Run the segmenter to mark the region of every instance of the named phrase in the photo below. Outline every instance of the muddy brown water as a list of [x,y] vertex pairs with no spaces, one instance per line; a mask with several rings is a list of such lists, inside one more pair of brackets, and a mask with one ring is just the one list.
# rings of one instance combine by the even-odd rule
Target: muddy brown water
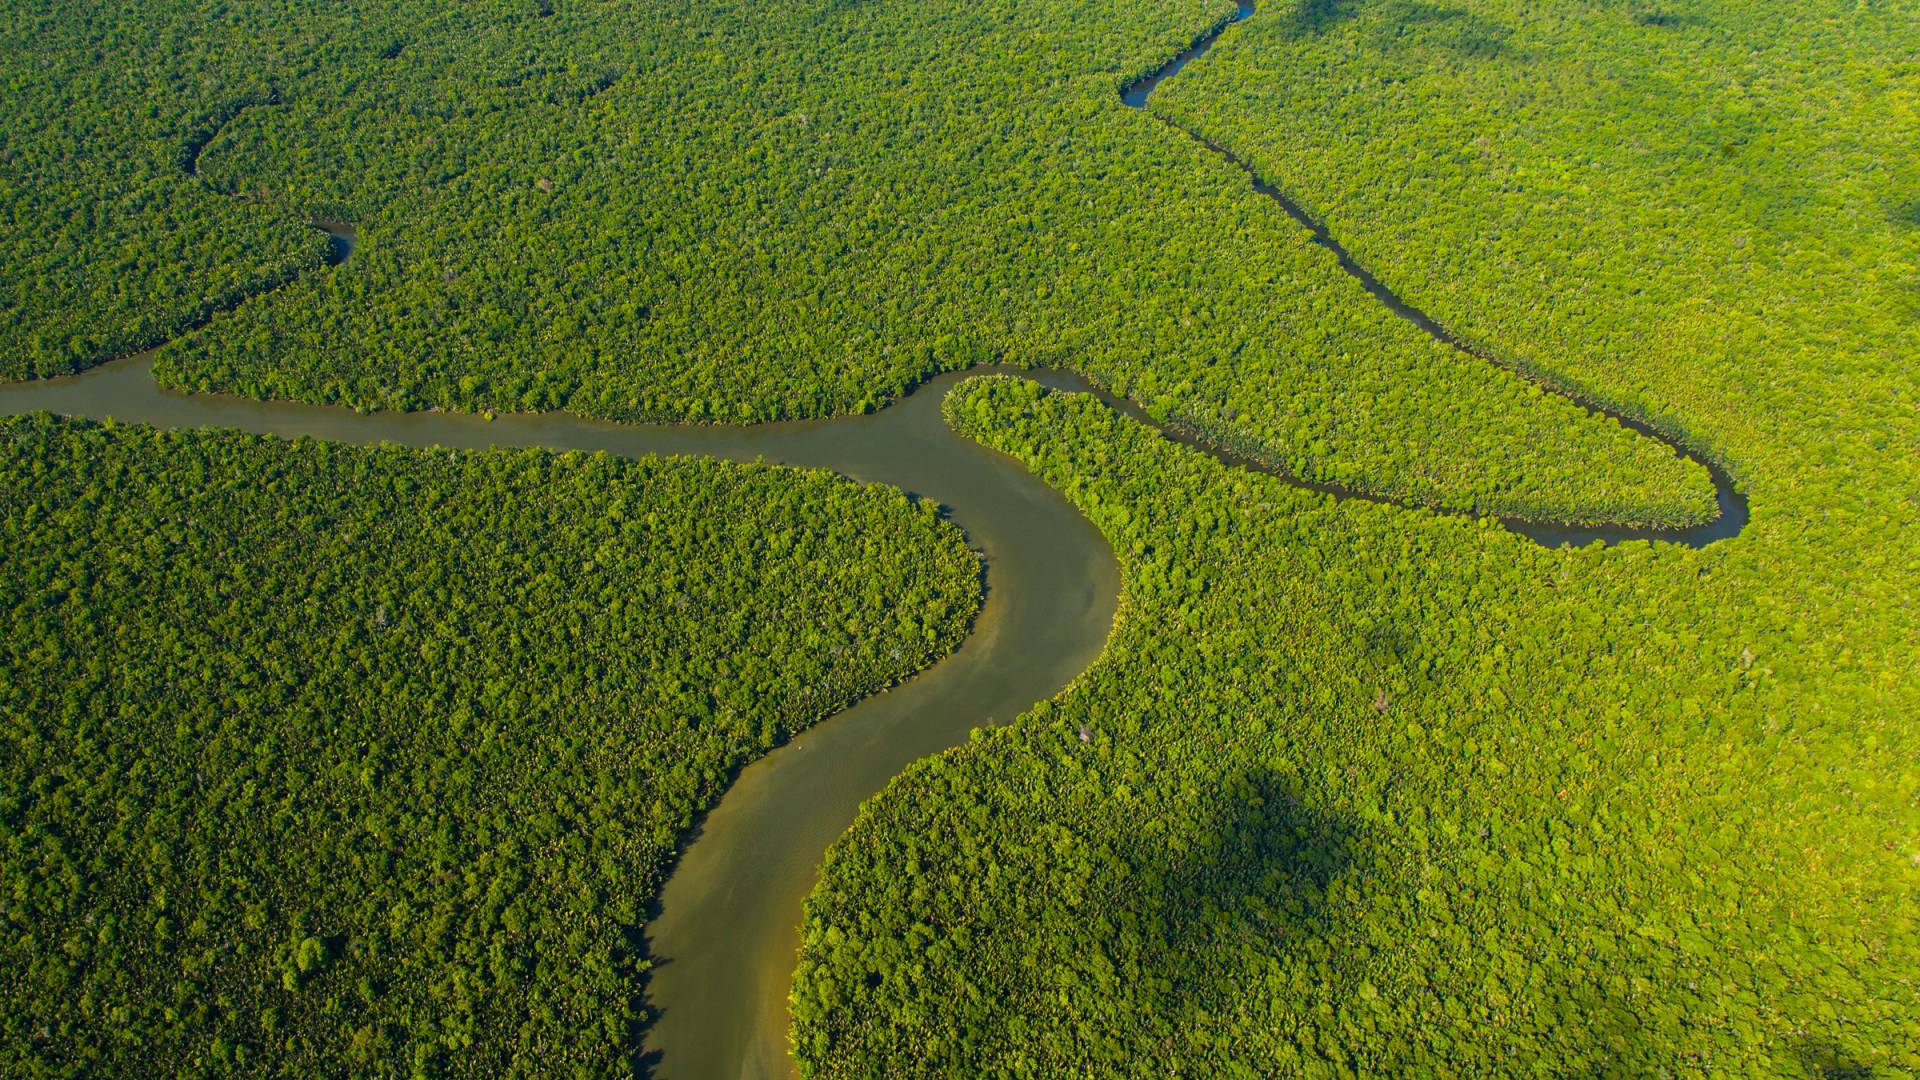
[[[359,413],[343,408],[169,391],[153,382],[151,354],[138,355],[68,377],[0,385],[0,416],[37,411],[171,427],[216,426],[282,436],[427,447],[529,447],[638,455],[677,454],[831,469],[859,481],[891,484],[942,504],[983,557],[987,594],[970,636],[955,652],[912,679],[821,722],[745,768],[689,840],[645,931],[654,966],[645,994],[658,1019],[647,1032],[643,1066],[658,1076],[698,1078],[777,1077],[794,1072],[787,1045],[787,994],[797,954],[802,906],[827,846],[852,822],[859,805],[913,761],[959,744],[977,727],[1002,723],[1061,690],[1095,660],[1112,626],[1121,579],[1113,552],[1087,519],[1015,460],[957,435],[944,425],[939,403],[958,380],[999,367],[938,375],[878,414],[741,427],[620,424],[562,414]],[[1641,423],[1583,400],[1588,406],[1708,467],[1722,512],[1708,524],[1682,530],[1572,526],[1504,519],[1509,530],[1545,546],[1642,539],[1699,546],[1737,534],[1747,521],[1746,502],[1723,470]],[[1498,363],[1395,295],[1348,255],[1326,231],[1243,162],[1169,121],[1247,173],[1255,188],[1307,228],[1378,301],[1444,343]],[[1285,475],[1167,428],[1069,372],[1017,371],[1057,389],[1096,393],[1110,406],[1232,466]],[[1154,88],[1207,51],[1225,29],[1254,10],[1246,4],[1176,57],[1121,91],[1126,106],[1143,107]],[[329,265],[347,264],[356,238],[350,224],[316,222],[333,237]],[[1370,497],[1288,478],[1289,482],[1344,497]]]
[[[786,995],[798,947],[801,908],[825,849],[852,821],[858,805],[911,762],[962,742],[974,727],[1003,722],[1062,689],[1095,659],[1113,622],[1119,586],[1118,564],[1103,537],[1071,504],[1013,459],[950,432],[939,403],[961,374],[940,375],[886,410],[871,415],[746,427],[622,425],[557,414],[484,417],[452,413],[358,413],[340,408],[166,391],[153,382],[150,357],[140,356],[64,378],[0,385],[0,415],[36,410],[168,427],[216,426],[282,436],[428,447],[532,447],[620,454],[678,454],[829,468],[857,480],[892,484],[943,505],[983,557],[987,594],[970,635],[956,651],[916,677],[818,724],[744,769],[686,847],[647,927],[648,948],[656,964],[646,995],[660,1014],[646,1041],[658,1075],[681,1077],[786,1076]],[[1040,373],[1041,380],[1069,389],[1082,385],[1069,376]]]

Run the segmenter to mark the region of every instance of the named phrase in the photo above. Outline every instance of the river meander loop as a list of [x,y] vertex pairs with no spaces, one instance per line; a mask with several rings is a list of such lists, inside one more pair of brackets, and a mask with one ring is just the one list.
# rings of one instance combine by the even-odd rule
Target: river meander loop
[[[876,414],[743,427],[621,424],[563,414],[359,413],[344,408],[170,391],[152,381],[152,354],[139,354],[68,377],[0,385],[0,416],[37,410],[169,427],[217,426],[281,436],[447,448],[529,447],[636,455],[679,454],[832,469],[860,482],[888,483],[943,505],[983,557],[987,595],[971,634],[956,652],[906,683],[835,715],[746,767],[689,839],[646,929],[654,968],[645,995],[659,1017],[648,1031],[645,1063],[659,1075],[700,1079],[789,1075],[787,993],[797,952],[802,905],[826,848],[852,821],[859,804],[914,761],[961,743],[974,728],[1007,721],[1063,689],[1098,657],[1113,623],[1121,581],[1115,556],[1101,535],[1072,505],[1013,459],[952,433],[941,418],[940,401],[958,380],[985,371],[1018,374],[1058,389],[1095,393],[1113,408],[1217,459],[1341,497],[1389,500],[1300,481],[1164,426],[1072,373],[994,368],[939,375]],[[1545,383],[1541,384],[1705,464],[1714,478],[1721,513],[1713,522],[1687,529],[1577,527],[1504,519],[1511,531],[1546,546],[1640,539],[1698,546],[1737,534],[1747,521],[1746,502],[1721,468],[1644,425]],[[1497,363],[1394,294],[1351,258],[1324,228],[1241,162],[1197,134],[1163,121],[1245,171],[1255,187],[1306,228],[1378,300],[1443,343]],[[1172,60],[1121,91],[1124,104],[1142,108],[1155,88],[1208,50],[1226,28],[1253,12],[1247,4]],[[343,222],[319,222],[332,237],[332,266],[352,255],[353,229]],[[197,177],[198,146],[185,162]]]

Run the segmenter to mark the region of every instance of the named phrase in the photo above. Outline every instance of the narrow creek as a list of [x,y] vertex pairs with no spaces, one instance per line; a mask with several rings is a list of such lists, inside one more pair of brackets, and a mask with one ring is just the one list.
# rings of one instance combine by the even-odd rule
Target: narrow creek
[[[988,595],[970,636],[956,652],[906,683],[837,714],[748,766],[689,838],[646,931],[655,966],[645,993],[660,1017],[647,1034],[645,1065],[657,1076],[702,1078],[789,1076],[786,997],[798,946],[801,907],[826,848],[853,821],[858,805],[913,761],[961,743],[975,727],[1005,722],[1066,686],[1097,657],[1113,622],[1120,581],[1115,555],[1088,520],[1016,461],[951,433],[940,415],[940,400],[961,379],[993,368],[939,375],[875,415],[738,427],[620,424],[561,414],[358,413],[342,408],[170,391],[153,382],[151,354],[140,354],[67,377],[0,385],[0,416],[37,411],[171,427],[219,426],[272,435],[429,447],[529,447],[635,455],[681,454],[832,469],[858,481],[889,483],[944,505],[984,559]],[[1642,424],[1582,401],[1710,468],[1722,511],[1715,521],[1686,530],[1576,527],[1508,520],[1510,530],[1546,546],[1642,538],[1698,546],[1738,533],[1747,519],[1746,502],[1723,471]],[[1232,155],[1165,120],[1245,170],[1256,188],[1307,228],[1381,302],[1437,339],[1489,360],[1376,281],[1319,225]],[[1018,374],[1056,388],[1096,393],[1109,405],[1231,465],[1285,475],[1167,428],[1070,372],[1017,370]],[[1124,104],[1142,108],[1155,87],[1205,52],[1226,28],[1254,11],[1246,4],[1173,60],[1122,91]],[[334,238],[331,265],[348,264],[355,238],[350,225],[316,222]],[[1346,498],[1370,496],[1305,484]]]
[[[1542,375],[1529,365],[1506,359],[1450,330],[1383,283],[1333,236],[1328,228],[1243,159],[1202,134],[1157,113],[1146,114],[1234,166],[1247,177],[1254,191],[1275,203],[1283,213],[1309,232],[1313,242],[1332,253],[1339,268],[1388,310],[1444,346],[1508,370],[1547,391],[1658,442],[1708,470],[1716,492],[1716,517],[1688,528],[1568,525],[1508,517],[1500,519],[1507,528],[1546,546],[1610,544],[1637,539],[1698,547],[1739,534],[1750,519],[1748,501],[1721,464],[1690,449],[1649,424]],[[1123,87],[1119,95],[1124,106],[1145,112],[1153,91],[1188,65],[1206,54],[1228,28],[1254,15],[1256,4],[1242,0],[1234,13],[1212,27],[1166,63]],[[1308,483],[1302,485],[1339,495],[1398,505],[1405,503],[1336,487]],[[1234,462],[1285,478],[1288,474],[1253,462]]]

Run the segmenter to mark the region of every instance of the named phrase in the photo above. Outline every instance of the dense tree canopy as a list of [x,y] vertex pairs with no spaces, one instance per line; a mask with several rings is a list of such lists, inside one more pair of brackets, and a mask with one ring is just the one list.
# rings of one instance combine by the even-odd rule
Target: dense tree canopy
[[[1025,461],[1101,526],[1126,571],[1121,620],[1102,660],[1060,697],[899,778],[830,853],[794,986],[794,1048],[817,1075],[1920,1073],[1920,318],[1920,17],[1883,0],[1592,0],[1273,0],[1151,101],[1156,116],[1226,148],[1303,205],[1398,292],[1507,363],[1643,418],[1729,468],[1752,498],[1748,529],[1717,545],[1542,551],[1490,522],[1332,498],[1217,464],[1081,397],[981,379],[948,402],[956,429]],[[1711,507],[1703,470],[1495,365],[1440,346],[1380,306],[1217,153],[1116,102],[1117,91],[1231,9],[1217,0],[824,0],[754,7],[633,0],[0,1],[0,378],[56,375],[153,346],[168,385],[379,408],[566,409],[607,418],[746,421],[872,409],[930,373],[990,360],[1071,366],[1171,422],[1313,478],[1439,507],[1579,520],[1692,522]],[[620,1072],[633,1043],[634,932],[686,825],[753,753],[950,648],[978,600],[977,564],[928,506],[819,474],[685,462],[360,449],[31,419],[0,423],[0,1006],[4,1073]],[[325,271],[316,216],[357,221],[359,255]]]
[[978,599],[978,565],[954,526],[892,489],[862,488],[826,473],[700,461],[367,449],[216,433],[166,433],[26,417],[0,425],[0,910],[0,1074],[29,1075],[362,1075],[444,1071],[470,1076],[615,1074],[632,1053],[638,931],[680,837],[740,765],[796,730],[920,668],[961,640]]
[[1838,509],[1877,518],[1912,490],[1894,477],[1913,456],[1901,440],[1920,389],[1920,328],[1914,292],[1920,257],[1920,158],[1912,154],[1920,94],[1920,13],[1909,4],[1833,0],[1800,6],[1791,20],[1759,0],[1466,0],[1456,3],[1343,0],[1264,9],[1153,98],[1150,107],[1228,147],[1332,226],[1345,245],[1404,294],[1467,336],[1687,437],[1795,515]]
[[1231,150],[1309,209],[1395,288],[1466,336],[1652,419],[1727,463],[1750,492],[1753,521],[1738,538],[1698,551],[1655,545],[1540,553],[1495,528],[1319,498],[1215,466],[1078,401],[1002,383],[969,384],[950,415],[962,429],[1033,464],[1099,521],[1127,563],[1123,625],[1099,666],[1063,697],[896,781],[836,848],[811,906],[793,1030],[803,1066],[825,1077],[966,1068],[1025,1075],[1495,1072],[1905,1075],[1920,1070],[1920,678],[1920,417],[1916,417],[1914,155],[1920,22],[1905,5],[1834,3],[1779,9],[1738,0],[1669,3],[1354,0],[1265,7],[1153,98],[1149,108]]
[[1059,698],[901,775],[835,846],[812,899],[794,992],[794,1046],[808,1075],[1225,1076],[1446,1073],[1733,1074],[1920,1069],[1920,769],[1920,695],[1912,655],[1914,567],[1824,565],[1818,582],[1779,571],[1807,559],[1774,522],[1759,543],[1541,550],[1492,525],[1319,496],[1171,444],[1092,401],[997,377],[964,383],[947,402],[957,427],[1020,458],[1075,499],[1121,551],[1126,582],[1120,624],[1101,661]]
[[[626,419],[741,421],[856,411],[889,399],[927,374],[990,359],[1072,366],[1164,415],[1268,456],[1298,474],[1441,505],[1585,520],[1690,521],[1712,514],[1706,476],[1655,443],[1431,341],[1380,307],[1215,155],[1117,103],[1118,89],[1220,16],[1214,0],[809,3],[748,8],[642,0],[312,5],[97,1],[45,6],[8,0],[21,10],[0,53],[12,89],[0,191],[13,225],[0,266],[0,375],[46,374],[108,359],[232,308],[160,354],[157,376],[172,385],[387,408],[553,409]],[[354,219],[361,241],[350,266],[266,288],[319,258],[323,238],[300,224],[313,216]]]

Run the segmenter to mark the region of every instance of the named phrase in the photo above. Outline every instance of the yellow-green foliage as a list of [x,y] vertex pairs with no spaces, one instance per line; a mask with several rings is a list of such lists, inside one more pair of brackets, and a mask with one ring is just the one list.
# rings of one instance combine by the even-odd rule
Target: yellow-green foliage
[[951,415],[966,432],[1029,460],[1099,520],[1127,562],[1126,621],[1103,662],[1063,699],[899,780],[837,847],[810,911],[795,1030],[803,1063],[817,1075],[867,1075],[918,1061],[1029,1075],[1487,1072],[1912,1075],[1920,1062],[1920,435],[1915,374],[1920,22],[1907,4],[1671,2],[1315,0],[1268,5],[1152,99],[1151,108],[1231,149],[1307,207],[1392,286],[1465,335],[1647,417],[1728,464],[1750,492],[1753,520],[1741,536],[1697,552],[1635,543],[1604,551],[1539,552],[1492,528],[1306,496],[1177,450],[1074,400],[971,384]]
[[796,730],[923,666],[961,640],[978,600],[978,567],[956,528],[894,490],[859,487],[826,473],[697,461],[370,449],[205,432],[164,434],[29,417],[0,425],[0,1043],[0,1074],[57,1075],[613,1075],[628,1061],[638,969],[633,943],[680,836],[739,766]]
[[1721,459],[1755,490],[1755,516],[1843,517],[1871,534],[1911,509],[1913,442],[1901,438],[1920,388],[1912,358],[1920,353],[1920,154],[1920,12],[1908,4],[1827,0],[1796,6],[1792,19],[1756,0],[1306,0],[1268,4],[1153,98],[1149,106],[1229,147],[1328,224],[1344,244],[1397,290],[1458,331],[1652,421]]
[[[1128,575],[1122,625],[1102,661],[1059,700],[901,778],[836,847],[810,909],[794,1030],[803,1065],[818,1074],[1783,1073],[1920,1070],[1920,588],[1920,314],[1913,283],[1920,252],[1920,25],[1903,3],[1727,0],[1282,0],[1235,28],[1149,107],[1238,154],[1317,215],[1389,284],[1470,340],[1654,423],[1726,464],[1752,497],[1749,528],[1713,547],[1543,551],[1490,524],[1330,499],[1212,463],[1080,399],[998,381],[970,384],[949,413],[962,431],[1029,461],[1111,536]],[[929,372],[992,359],[1068,365],[1172,418],[1317,478],[1440,506],[1630,521],[1697,518],[1706,479],[1662,448],[1427,339],[1377,305],[1217,155],[1116,102],[1118,88],[1226,14],[1221,3],[1010,0],[666,7],[650,2],[414,3],[341,8],[6,1],[0,122],[0,373],[37,376],[106,360],[232,308],[163,350],[155,370],[172,385],[385,407],[552,408],[627,418],[750,420],[871,407]],[[820,476],[518,455],[439,457],[212,436],[158,436],[34,420],[3,428],[5,892],[0,977],[10,1062],[150,1073],[273,1062],[302,1073],[436,1054],[475,1071],[614,1067],[629,1044],[632,928],[687,817],[753,749],[937,654],[971,610],[971,564],[937,521]],[[362,251],[342,270],[294,275],[318,260],[314,213],[357,219]],[[748,633],[771,634],[755,667],[724,667]],[[675,538],[663,561],[622,542],[633,530]]]
[[[1434,504],[1583,520],[1688,522],[1711,513],[1706,476],[1660,446],[1431,341],[1381,308],[1219,157],[1116,102],[1119,88],[1220,16],[1216,3],[1023,0],[664,6],[642,0],[376,4],[342,13],[176,1],[163,5],[61,5],[19,20],[0,57],[14,91],[4,119],[10,170],[0,194],[15,225],[0,263],[0,373],[43,374],[107,359],[253,289],[258,295],[159,355],[157,377],[175,386],[393,408],[561,409],[617,418],[734,421],[855,411],[889,399],[926,374],[990,359],[1072,365],[1156,411],[1263,454],[1297,474]],[[362,240],[351,265],[262,292],[290,258],[316,259],[318,234],[288,224],[313,214],[357,220]]]
[[795,993],[795,1045],[809,1075],[1267,1075],[1534,1072],[1565,1075],[1920,1070],[1920,767],[1920,696],[1913,675],[1914,568],[1862,550],[1841,558],[1768,533],[1699,550],[1643,543],[1549,552],[1491,525],[1317,496],[1173,445],[1083,396],[1052,394],[1003,378],[965,383],[947,403],[956,427],[1020,458],[1089,513],[1120,551],[1126,580],[1120,626],[1103,659],[1061,697],[897,778],[833,849],[809,910]]

